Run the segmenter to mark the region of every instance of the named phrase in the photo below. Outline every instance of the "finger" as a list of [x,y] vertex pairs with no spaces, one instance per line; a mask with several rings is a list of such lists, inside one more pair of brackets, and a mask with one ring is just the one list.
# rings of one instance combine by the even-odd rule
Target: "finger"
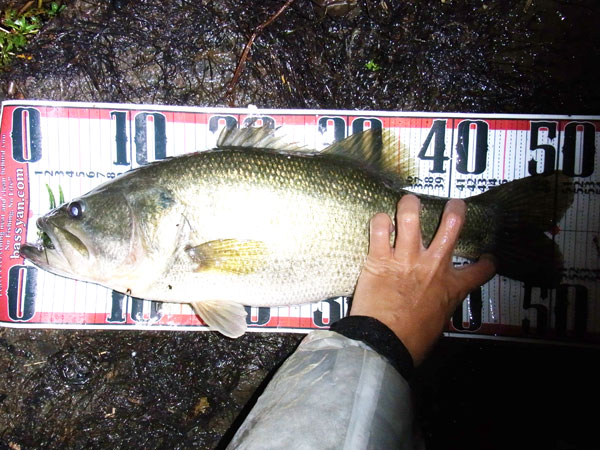
[[451,199],[446,204],[439,227],[429,247],[429,251],[438,258],[450,260],[464,223],[466,211],[466,205],[463,200],[455,199]]
[[465,290],[467,293],[489,281],[496,274],[496,266],[495,259],[492,255],[484,254],[479,259],[477,262],[456,269],[456,275],[460,278]]
[[391,256],[392,248],[390,242],[391,232],[393,229],[393,224],[389,216],[384,213],[378,213],[370,220],[370,232],[369,255],[378,258],[387,257]]
[[402,197],[398,203],[396,217],[396,230],[395,255],[400,256],[409,254],[413,254],[419,251],[423,248],[421,235],[420,220],[420,200],[415,195],[407,194]]

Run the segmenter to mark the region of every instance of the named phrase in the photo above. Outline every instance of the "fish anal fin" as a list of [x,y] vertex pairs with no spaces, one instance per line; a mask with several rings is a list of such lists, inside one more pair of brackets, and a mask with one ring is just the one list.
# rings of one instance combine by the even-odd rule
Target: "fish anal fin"
[[191,305],[197,315],[212,329],[219,332],[224,335],[231,338],[236,338],[241,336],[246,332],[247,328],[246,318],[247,313],[242,304],[228,301],[212,300],[214,301],[200,301],[191,303]]
[[197,266],[195,270],[197,272],[209,270],[213,270],[221,272],[241,275],[245,275],[257,272],[267,264],[268,249],[264,242],[255,240],[221,239],[219,240],[208,241],[196,246],[188,246],[185,250],[187,254]]

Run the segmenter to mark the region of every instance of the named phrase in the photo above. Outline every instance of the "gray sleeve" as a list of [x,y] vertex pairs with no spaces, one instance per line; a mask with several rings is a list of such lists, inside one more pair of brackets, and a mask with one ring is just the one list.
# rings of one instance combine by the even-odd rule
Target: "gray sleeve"
[[413,424],[409,385],[405,379],[382,357],[365,344],[330,331],[314,331],[307,336],[296,351],[280,368],[236,434],[228,449],[366,449],[413,449]]

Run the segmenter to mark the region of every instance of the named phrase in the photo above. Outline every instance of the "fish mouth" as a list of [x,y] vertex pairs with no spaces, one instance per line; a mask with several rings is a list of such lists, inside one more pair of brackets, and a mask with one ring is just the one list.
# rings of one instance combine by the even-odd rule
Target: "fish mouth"
[[36,223],[39,230],[38,234],[40,238],[36,243],[27,243],[21,246],[20,252],[21,256],[28,259],[38,266],[48,271],[62,275],[68,275],[73,273],[74,261],[89,258],[89,252],[87,247],[81,239],[71,232],[63,228],[56,226],[49,222],[47,218],[41,217]]

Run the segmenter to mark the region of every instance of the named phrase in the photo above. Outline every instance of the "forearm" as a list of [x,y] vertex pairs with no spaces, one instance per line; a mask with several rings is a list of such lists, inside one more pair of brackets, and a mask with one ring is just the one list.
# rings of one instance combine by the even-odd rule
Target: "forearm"
[[308,449],[320,448],[343,449],[387,448],[413,448],[413,429],[412,408],[408,383],[388,361],[363,342],[345,337],[337,333],[328,331],[317,331],[308,335],[296,351],[281,367],[239,430],[228,448],[245,449],[279,449],[283,448]]

